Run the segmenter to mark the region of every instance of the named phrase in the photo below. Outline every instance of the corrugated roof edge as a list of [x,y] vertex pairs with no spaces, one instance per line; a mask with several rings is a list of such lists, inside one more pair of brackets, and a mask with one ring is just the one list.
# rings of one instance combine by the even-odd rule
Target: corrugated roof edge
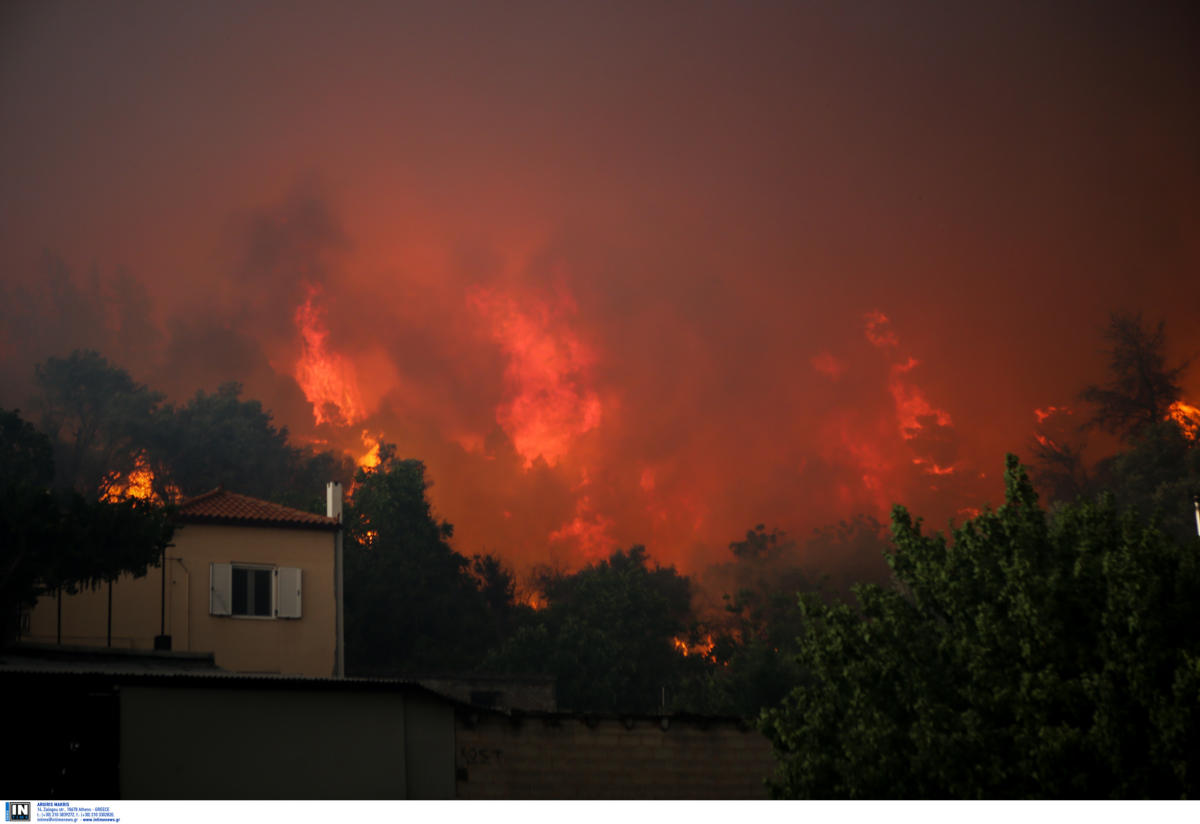
[[420,693],[454,707],[466,708],[470,705],[432,690],[416,682],[402,679],[364,678],[233,672],[216,667],[212,653],[139,650],[70,646],[19,642],[0,647],[0,679],[10,682],[19,680],[42,681],[64,679],[76,680],[92,684],[131,685],[203,686],[220,688],[251,689],[255,688],[308,689],[323,691],[371,691]]

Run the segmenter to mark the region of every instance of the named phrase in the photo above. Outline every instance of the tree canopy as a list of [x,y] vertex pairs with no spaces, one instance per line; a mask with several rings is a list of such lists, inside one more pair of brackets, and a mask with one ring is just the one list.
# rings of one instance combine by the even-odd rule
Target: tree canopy
[[256,400],[242,398],[242,386],[234,381],[222,385],[213,393],[199,391],[182,405],[165,403],[163,395],[135,381],[128,373],[93,351],[76,351],[64,358],[51,358],[36,368],[41,429],[50,437],[55,457],[56,487],[76,489],[87,498],[102,497],[112,481],[145,466],[152,470],[154,491],[162,501],[199,494],[222,484],[241,493],[309,510],[321,510],[325,482],[333,479],[347,484],[353,473],[353,461],[344,455],[291,445],[287,428],[275,426],[271,413]]
[[1188,364],[1167,367],[1165,323],[1160,321],[1154,328],[1147,328],[1139,314],[1113,313],[1104,335],[1110,346],[1107,350],[1109,381],[1103,385],[1088,385],[1079,396],[1096,407],[1092,423],[1129,441],[1167,418],[1172,404],[1180,399],[1179,380]]
[[275,427],[271,413],[256,400],[242,398],[242,386],[234,381],[221,385],[214,394],[198,391],[185,405],[163,407],[152,436],[151,452],[161,492],[175,486],[186,497],[223,485],[241,493],[311,510],[320,502],[326,480],[350,481],[352,461],[330,452],[317,453],[290,445],[287,427]]
[[346,533],[345,568],[347,669],[357,674],[393,674],[475,669],[487,648],[496,641],[497,594],[508,590],[498,562],[479,559],[476,566],[450,546],[453,525],[435,518],[427,496],[429,485],[421,461],[397,459],[393,445],[381,444],[379,466],[358,471],[354,492],[345,514]]
[[77,490],[89,498],[99,497],[104,491],[111,473],[126,475],[135,468],[139,453],[153,440],[153,431],[163,396],[136,382],[125,370],[111,364],[97,352],[77,350],[65,358],[52,357],[36,367],[40,429],[49,436],[53,447],[57,487]]
[[20,608],[31,605],[39,595],[61,587],[69,591],[115,579],[127,571],[139,577],[158,560],[174,532],[167,511],[149,502],[136,500],[99,501],[70,490],[53,491],[48,487],[54,475],[51,441],[13,411],[0,410],[0,539],[0,612],[5,617],[0,637],[6,641],[16,630],[15,614]]
[[888,556],[900,587],[861,586],[857,606],[826,604],[810,596],[801,600],[805,616],[798,660],[803,678],[781,706],[764,714],[763,726],[782,761],[772,789],[788,797],[1182,797],[1200,792],[1200,608],[1200,545],[1175,541],[1116,508],[1111,496],[1062,506],[1047,516],[1017,458],[1008,456],[1005,504],[956,528],[951,541],[941,534],[926,535],[903,506],[893,512],[894,551]]
[[581,711],[652,711],[662,707],[664,688],[675,689],[686,663],[673,642],[689,630],[691,593],[689,580],[671,567],[653,566],[643,546],[635,546],[569,574],[543,570],[537,585],[547,604],[532,614],[486,661],[488,668],[515,673],[547,673],[556,675],[559,705]]

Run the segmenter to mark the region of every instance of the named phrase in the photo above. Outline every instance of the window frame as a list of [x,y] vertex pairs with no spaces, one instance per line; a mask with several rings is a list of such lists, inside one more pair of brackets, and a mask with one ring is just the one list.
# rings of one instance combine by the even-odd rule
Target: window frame
[[[234,561],[230,563],[231,577],[230,600],[230,613],[228,617],[244,619],[267,620],[275,620],[277,616],[277,566],[272,564],[244,563]],[[266,571],[270,573],[270,585],[268,589],[270,597],[270,603],[266,614],[258,614],[238,613],[234,612],[233,586],[232,582],[234,574],[239,569],[250,571]],[[248,591],[253,592],[252,576],[248,582]]]
[[[277,563],[265,563],[230,561],[226,562],[211,561],[209,565],[210,569],[209,615],[218,618],[241,618],[283,620],[301,620],[304,616],[303,599],[304,577],[304,567],[282,566]],[[242,570],[248,573],[247,586],[253,589],[254,583],[253,573],[264,572],[270,573],[268,614],[255,614],[235,613],[233,609],[234,571]],[[283,585],[287,588],[285,593],[282,589]]]

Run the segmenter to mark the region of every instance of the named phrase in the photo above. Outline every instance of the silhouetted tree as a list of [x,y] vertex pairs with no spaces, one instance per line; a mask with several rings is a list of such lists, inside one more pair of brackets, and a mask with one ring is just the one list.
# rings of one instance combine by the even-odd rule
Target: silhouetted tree
[[134,381],[127,371],[111,364],[96,351],[77,351],[65,358],[52,357],[36,367],[36,381],[39,392],[36,402],[40,415],[39,428],[50,437],[54,449],[57,487],[75,489],[89,498],[99,497],[105,489],[110,473],[127,474],[135,467],[139,454],[151,440],[163,396]]
[[1152,329],[1145,328],[1140,315],[1113,313],[1105,337],[1109,342],[1109,382],[1102,386],[1088,385],[1079,397],[1097,407],[1091,423],[1130,441],[1148,428],[1166,419],[1170,407],[1180,396],[1179,379],[1186,367],[1186,363],[1169,369],[1166,364],[1166,345],[1165,324],[1161,321]]
[[652,565],[644,547],[636,546],[570,574],[543,572],[538,585],[548,605],[534,613],[487,661],[487,667],[510,673],[546,673],[556,676],[559,705],[576,710],[646,712],[661,708],[664,686],[670,694],[688,663],[675,647],[673,639],[686,633],[690,619],[690,581],[671,567]]
[[12,412],[0,410],[0,614],[4,615],[0,639],[7,640],[15,632],[18,609],[32,604],[38,596],[61,587],[71,593],[84,586],[95,586],[129,572],[139,577],[158,560],[174,532],[167,511],[147,501],[105,502],[87,498],[72,490],[53,491],[48,487],[54,475],[51,440]]
[[242,493],[305,509],[323,510],[324,482],[334,479],[347,485],[354,472],[349,457],[294,447],[289,443],[287,427],[275,427],[271,413],[263,408],[260,401],[242,398],[242,385],[229,381],[210,394],[201,391],[181,407],[166,407],[158,417],[153,436],[152,452],[160,494],[175,486],[185,498],[222,485]]
[[345,581],[347,669],[358,674],[394,674],[454,670],[476,670],[487,648],[494,640],[488,598],[481,592],[471,570],[471,560],[453,550],[449,543],[453,530],[452,525],[435,517],[426,494],[429,487],[421,461],[396,459],[393,445],[383,444],[380,450],[381,463],[372,470],[359,470],[352,498],[346,509]]
[[1039,485],[1048,495],[1050,501],[1071,501],[1087,493],[1091,485],[1091,480],[1083,460],[1082,446],[1048,439],[1031,441],[1031,449],[1034,459],[1033,474]]
[[1121,506],[1133,508],[1141,518],[1153,520],[1156,526],[1173,538],[1182,542],[1197,534],[1191,497],[1200,491],[1200,448],[1173,419],[1144,428],[1125,450],[1099,461],[1094,472],[1097,487],[1111,491]]

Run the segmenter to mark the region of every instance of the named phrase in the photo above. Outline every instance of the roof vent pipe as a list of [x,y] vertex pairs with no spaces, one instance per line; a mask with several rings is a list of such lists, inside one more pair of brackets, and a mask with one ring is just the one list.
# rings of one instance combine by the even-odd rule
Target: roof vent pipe
[[336,519],[339,525],[334,534],[334,577],[335,599],[335,631],[336,635],[335,648],[334,677],[341,678],[345,676],[344,617],[343,574],[343,500],[341,483],[327,482],[327,516]]

